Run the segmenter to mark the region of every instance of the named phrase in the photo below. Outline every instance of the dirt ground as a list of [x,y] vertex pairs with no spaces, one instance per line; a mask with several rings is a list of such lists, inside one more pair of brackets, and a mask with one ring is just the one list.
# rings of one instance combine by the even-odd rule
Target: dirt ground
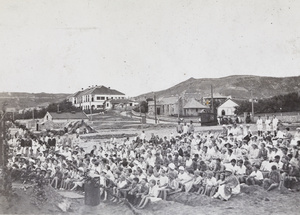
[[233,214],[239,215],[240,214],[248,215],[259,214],[289,214],[293,215],[300,214],[300,192],[293,192],[286,190],[281,191],[275,190],[267,192],[260,187],[243,185],[240,194],[233,197],[227,202],[210,198],[210,197],[193,194],[178,193],[168,199],[168,201],[161,201],[149,204],[145,209],[141,210],[133,209],[128,206],[116,204],[108,202],[102,202],[97,206],[88,206],[84,205],[84,199],[67,199],[70,203],[70,207],[67,212],[63,212],[57,205],[66,200],[65,198],[59,195],[56,191],[51,188],[47,188],[46,201],[37,206],[32,199],[32,189],[30,188],[25,191],[22,187],[15,189],[15,194],[10,206],[7,203],[3,196],[0,197],[0,214],[84,214],[131,215],[159,215],[163,214],[182,215],[180,214],[199,215],[206,214],[210,215],[218,214],[222,215]]

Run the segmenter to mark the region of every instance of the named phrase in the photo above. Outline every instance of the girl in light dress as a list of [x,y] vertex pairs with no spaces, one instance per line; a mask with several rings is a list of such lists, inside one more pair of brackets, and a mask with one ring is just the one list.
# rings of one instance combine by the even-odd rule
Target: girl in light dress
[[217,193],[212,197],[217,199],[218,198],[225,201],[229,200],[229,199],[233,194],[235,195],[240,193],[240,185],[239,181],[236,176],[235,177],[232,173],[232,170],[228,169],[229,170],[225,170],[225,180],[219,183],[219,187]]
[[217,181],[215,177],[213,177],[213,172],[209,171],[208,170],[206,177],[205,185],[205,189],[204,192],[201,193],[209,196],[211,196],[212,190],[213,190],[216,185],[217,187]]
[[157,185],[155,180],[150,180],[149,185],[149,191],[147,195],[142,196],[142,198],[139,205],[138,204],[138,208],[142,208],[141,209],[145,207],[150,201],[153,202],[159,201],[163,199],[159,198],[158,199],[159,193],[159,187]]

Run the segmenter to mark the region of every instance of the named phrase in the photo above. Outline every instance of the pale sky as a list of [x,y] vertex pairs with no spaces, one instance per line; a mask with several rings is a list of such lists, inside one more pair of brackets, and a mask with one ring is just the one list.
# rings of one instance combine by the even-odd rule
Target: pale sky
[[153,91],[163,90],[190,78],[215,78],[233,75],[253,75],[282,77],[300,75],[300,1],[274,0],[157,0],[0,0],[0,91],[24,92],[72,93],[92,85],[104,85],[118,90],[130,96],[134,96]]

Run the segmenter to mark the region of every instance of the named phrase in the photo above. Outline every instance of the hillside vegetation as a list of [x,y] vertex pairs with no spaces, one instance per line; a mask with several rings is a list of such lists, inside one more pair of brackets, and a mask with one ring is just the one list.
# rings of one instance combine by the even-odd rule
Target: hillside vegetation
[[45,107],[46,107],[51,103],[56,103],[61,101],[65,99],[70,95],[68,94],[61,94],[39,93],[35,93],[15,92],[10,92],[12,93],[6,92],[0,92],[0,103],[1,107],[4,102],[7,103],[7,107],[12,107],[17,109],[17,110],[31,107],[35,107],[41,105]]
[[[211,78],[199,79],[191,78],[172,87],[165,90],[160,91],[156,92],[157,97],[166,97],[185,93],[187,94],[198,93],[201,97],[206,96],[210,96],[211,92],[211,85],[213,85],[214,94],[218,94],[226,96],[232,95],[230,96],[237,98],[251,98],[251,91],[252,89],[254,98],[260,99],[264,98],[268,98],[279,95],[286,94],[294,92],[300,92],[300,76],[292,77],[283,77],[281,78],[271,77],[249,76],[241,75],[234,75],[236,76],[231,76],[219,78]],[[148,93],[139,96],[136,98],[153,97],[153,93]]]

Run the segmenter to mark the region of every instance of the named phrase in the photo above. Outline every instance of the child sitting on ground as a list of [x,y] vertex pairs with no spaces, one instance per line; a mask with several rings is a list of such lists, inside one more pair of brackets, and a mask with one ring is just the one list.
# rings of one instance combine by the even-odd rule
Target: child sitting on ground
[[265,178],[263,182],[263,187],[268,191],[272,190],[273,189],[278,187],[280,182],[280,172],[278,171],[276,166],[274,164],[271,168],[271,172],[269,174],[268,178]]
[[136,176],[135,178],[133,178],[132,182],[129,188],[128,187],[128,192],[126,197],[129,202],[130,203],[134,205],[136,205],[136,195],[138,192],[139,187],[138,182],[139,184],[139,180]]
[[108,200],[107,199],[107,191],[105,190],[107,186],[106,181],[107,183],[106,179],[106,175],[105,177],[106,172],[104,171],[103,170],[100,174],[100,198],[103,194],[104,195],[103,200],[104,201]]
[[159,195],[162,199],[166,200],[168,190],[167,188],[169,183],[169,179],[166,175],[166,173],[165,169],[161,169],[160,171],[159,186],[160,193]]
[[123,189],[127,188],[128,186],[128,181],[127,183],[126,179],[124,175],[121,175],[120,178],[117,183],[117,186],[113,188],[113,193],[115,197],[112,198],[111,201],[116,202],[119,200],[120,202],[121,194],[120,190]]
[[200,185],[199,183],[199,188],[197,192],[197,194],[205,195],[203,194],[205,194],[206,182],[207,178],[207,174],[206,172],[202,172],[202,177]]
[[207,171],[207,176],[205,184],[206,184],[204,194],[208,196],[212,196],[212,192],[213,188],[217,186],[217,182],[215,177],[213,177],[213,172],[209,171],[208,173]]
[[194,192],[199,193],[201,188],[203,187],[203,179],[201,175],[200,171],[196,170],[195,172],[194,170],[194,179],[192,188],[192,192]]
[[139,203],[138,208],[142,208],[141,209],[145,207],[150,201],[153,202],[162,200],[160,199],[162,198],[158,198],[159,193],[159,189],[157,185],[155,180],[150,180],[149,185],[149,193],[146,195],[142,196],[142,198],[140,204]]

